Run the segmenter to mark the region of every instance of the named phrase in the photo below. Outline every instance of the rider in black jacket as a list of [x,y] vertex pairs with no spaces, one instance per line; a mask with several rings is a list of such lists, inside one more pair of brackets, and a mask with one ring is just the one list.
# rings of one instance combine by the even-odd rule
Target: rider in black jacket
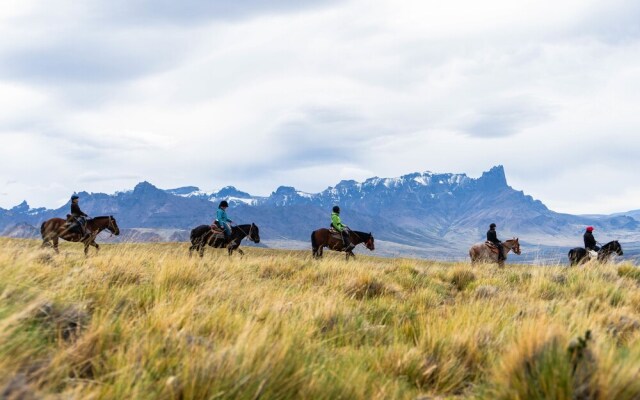
[[80,227],[81,232],[82,236],[82,239],[86,238],[88,235],[86,228],[86,218],[88,215],[81,210],[78,203],[80,197],[74,194],[71,198],[71,215],[76,222],[77,222]]
[[585,248],[588,250],[598,251],[601,249],[600,248],[597,244],[592,232],[595,229],[591,226],[588,226],[583,236]]
[[497,238],[497,234],[495,228],[496,228],[496,224],[495,223],[491,223],[488,231],[487,232],[487,241],[488,241],[496,245],[498,249],[498,260],[504,260],[505,258],[503,252],[503,246],[501,241]]

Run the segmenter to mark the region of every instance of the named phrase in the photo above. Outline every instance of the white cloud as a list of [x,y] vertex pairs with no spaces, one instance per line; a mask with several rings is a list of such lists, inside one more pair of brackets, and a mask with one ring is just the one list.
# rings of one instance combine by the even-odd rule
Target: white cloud
[[[344,179],[395,176],[416,171],[465,172],[474,177],[493,165],[504,164],[509,182],[561,212],[609,212],[637,208],[637,188],[632,171],[640,169],[637,106],[639,102],[640,7],[620,2],[580,1],[555,2],[457,1],[396,2],[355,0],[348,2],[283,2],[273,9],[258,1],[253,8],[223,8],[224,2],[191,2],[178,14],[168,2],[154,6],[141,1],[126,9],[121,3],[93,1],[78,7],[68,1],[53,6],[38,1],[7,3],[0,12],[0,33],[7,39],[0,43],[0,181],[17,181],[1,192],[0,207],[10,207],[25,198],[34,205],[50,205],[78,190],[113,192],[146,180],[165,188],[196,184],[206,190],[231,184],[255,194],[267,194],[280,185],[292,185],[305,192],[319,191]],[[18,169],[25,158],[30,164]]]

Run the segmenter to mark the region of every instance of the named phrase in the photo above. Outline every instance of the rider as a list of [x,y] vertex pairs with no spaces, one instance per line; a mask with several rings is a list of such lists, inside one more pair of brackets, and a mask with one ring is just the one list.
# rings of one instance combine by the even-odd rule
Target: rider
[[72,217],[80,227],[82,238],[83,241],[88,235],[86,228],[86,218],[88,215],[81,210],[79,204],[79,196],[75,195],[71,195],[71,215]]
[[487,241],[488,241],[494,244],[498,249],[498,260],[500,261],[505,259],[503,252],[503,246],[501,241],[497,238],[497,234],[495,228],[496,228],[496,224],[495,223],[491,223],[487,232]]
[[216,219],[214,223],[223,230],[224,234],[225,242],[229,242],[230,237],[232,232],[230,225],[233,221],[229,219],[227,215],[226,210],[229,206],[227,200],[222,200],[219,204],[218,209],[216,213]]
[[351,244],[349,236],[349,228],[341,222],[340,215],[340,209],[337,205],[332,208],[331,225],[336,231],[340,232],[342,237],[346,252],[351,251],[355,247]]
[[593,235],[593,233],[592,233],[594,229],[592,226],[588,226],[583,236],[584,242],[585,247],[587,250],[596,251],[596,252],[600,250],[600,247],[596,245],[596,240]]

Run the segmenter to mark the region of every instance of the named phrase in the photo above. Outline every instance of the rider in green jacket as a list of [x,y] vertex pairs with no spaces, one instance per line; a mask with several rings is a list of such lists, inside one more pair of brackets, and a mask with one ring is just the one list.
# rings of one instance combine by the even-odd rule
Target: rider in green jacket
[[340,232],[343,239],[344,245],[345,247],[345,251],[351,251],[355,247],[351,244],[349,236],[349,229],[346,225],[342,223],[339,215],[340,211],[339,206],[334,206],[332,210],[331,221],[331,225],[336,231]]

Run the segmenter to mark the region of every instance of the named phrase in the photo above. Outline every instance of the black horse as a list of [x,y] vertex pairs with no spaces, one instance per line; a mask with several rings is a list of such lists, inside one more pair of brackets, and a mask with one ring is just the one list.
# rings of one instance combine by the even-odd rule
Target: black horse
[[209,245],[215,248],[221,248],[226,247],[230,257],[235,249],[242,255],[244,255],[243,251],[239,249],[240,243],[244,238],[248,236],[250,240],[256,243],[260,242],[259,230],[258,226],[253,223],[252,224],[236,225],[231,228],[231,234],[228,241],[225,240],[224,235],[213,231],[210,225],[201,225],[193,229],[190,235],[191,245],[189,249],[189,255],[191,256],[193,250],[198,250],[200,257],[203,257],[205,245]]
[[[345,251],[345,247],[341,235],[338,233],[332,233],[329,229],[321,228],[320,229],[313,231],[311,235],[312,253],[313,258],[321,258],[323,254],[323,248],[327,247],[332,250],[339,251]],[[349,230],[349,237],[351,242],[354,246],[363,243],[372,252],[375,248],[373,235],[370,233]],[[355,258],[355,254],[350,250],[346,252],[346,261],[351,257]]]
[[[604,262],[608,261],[611,256],[616,255],[621,256],[623,255],[623,251],[621,246],[617,240],[614,240],[602,246],[598,253],[597,260],[600,262]],[[568,252],[568,256],[571,267],[577,265],[587,262],[589,259],[586,249],[581,247],[577,247],[572,249]]]

